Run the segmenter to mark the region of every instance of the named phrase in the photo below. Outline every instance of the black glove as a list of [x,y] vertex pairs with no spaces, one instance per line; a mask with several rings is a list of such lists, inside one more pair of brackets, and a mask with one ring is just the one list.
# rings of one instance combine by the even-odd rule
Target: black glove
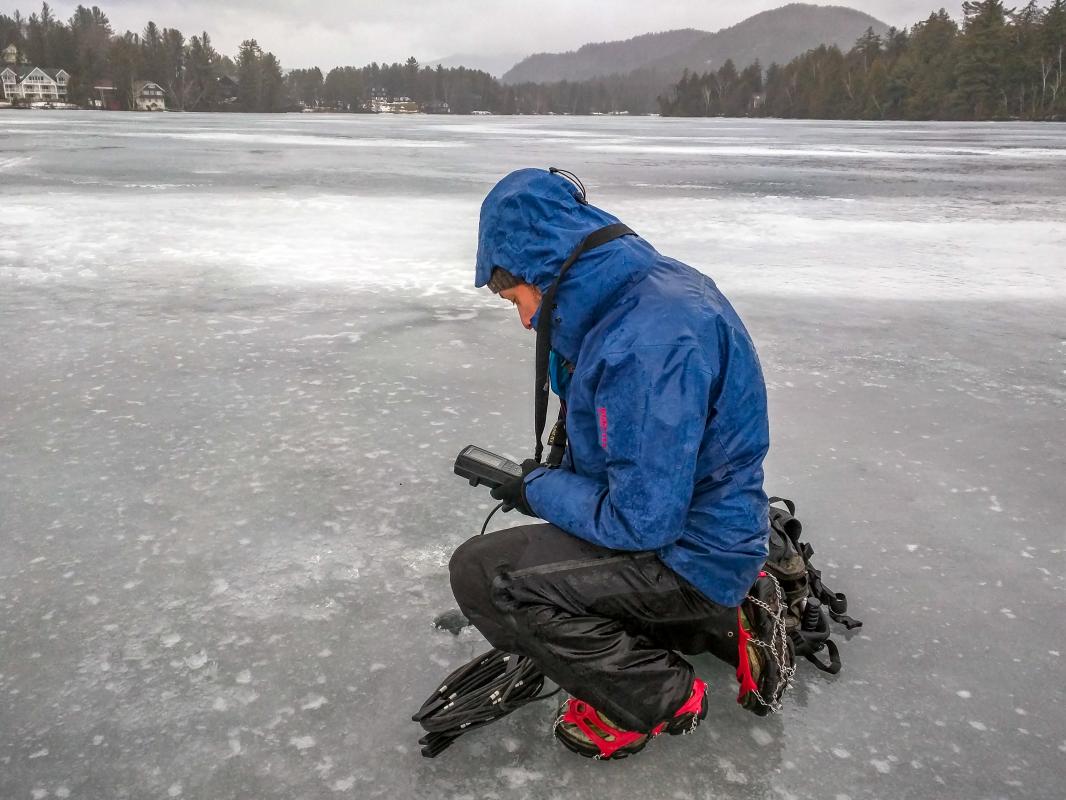
[[533,517],[537,516],[530,508],[526,499],[524,479],[529,473],[543,465],[534,459],[527,459],[521,463],[522,477],[515,477],[491,490],[491,494],[493,498],[503,502],[502,509],[505,513],[515,509],[526,515]]

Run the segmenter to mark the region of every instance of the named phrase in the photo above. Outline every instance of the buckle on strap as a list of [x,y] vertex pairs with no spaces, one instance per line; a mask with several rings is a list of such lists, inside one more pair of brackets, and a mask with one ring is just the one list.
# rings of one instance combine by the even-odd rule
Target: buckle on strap
[[[587,738],[597,746],[601,758],[609,758],[619,749],[637,742],[647,734],[618,729],[606,723],[592,707],[583,701],[571,698],[568,703],[567,708],[561,719],[564,722],[577,726]],[[609,740],[601,736],[601,732],[611,737]]]

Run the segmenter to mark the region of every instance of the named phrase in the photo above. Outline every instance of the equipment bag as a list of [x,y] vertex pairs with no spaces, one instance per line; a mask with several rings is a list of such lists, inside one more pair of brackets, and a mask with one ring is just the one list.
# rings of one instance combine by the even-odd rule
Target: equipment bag
[[[776,578],[779,583],[787,605],[785,616],[786,629],[794,645],[796,656],[802,655],[821,670],[833,674],[839,672],[841,665],[838,648],[830,638],[829,618],[851,630],[863,624],[847,615],[847,598],[843,593],[831,591],[821,580],[821,571],[815,568],[811,562],[814,551],[810,543],[801,541],[802,525],[795,516],[796,506],[791,500],[771,496],[769,514],[771,527],[768,558],[764,569]],[[818,659],[817,654],[823,649],[827,651],[828,662]]]

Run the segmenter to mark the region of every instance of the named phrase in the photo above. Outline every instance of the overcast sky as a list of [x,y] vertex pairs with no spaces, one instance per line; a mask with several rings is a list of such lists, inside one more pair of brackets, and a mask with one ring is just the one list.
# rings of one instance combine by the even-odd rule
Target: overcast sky
[[[241,40],[255,37],[263,48],[276,53],[284,67],[360,65],[373,61],[399,61],[413,54],[422,63],[459,53],[512,54],[523,56],[535,52],[569,50],[588,42],[622,39],[649,32],[690,27],[713,31],[733,24],[760,11],[784,5],[783,0],[555,0],[317,0],[305,3],[292,0],[81,0],[86,5],[98,4],[109,16],[116,29],[140,31],[150,18],[161,27],[177,27],[187,36],[206,29],[221,52],[234,55]],[[848,5],[871,14],[891,25],[908,26],[943,4],[935,0],[840,0],[818,5]],[[38,2],[3,0],[1,6],[9,13],[17,6],[26,14],[40,6]],[[64,0],[51,4],[66,19],[77,3]],[[961,1],[949,0],[945,6],[958,16]]]

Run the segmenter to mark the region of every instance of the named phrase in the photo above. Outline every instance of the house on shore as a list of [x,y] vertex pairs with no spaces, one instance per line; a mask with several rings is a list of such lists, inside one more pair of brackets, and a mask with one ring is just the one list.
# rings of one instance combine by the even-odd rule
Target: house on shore
[[[155,82],[140,80],[132,83],[132,94],[133,106],[131,110],[142,111],[166,111],[165,91]],[[89,102],[92,107],[107,110],[121,110],[124,104],[120,101],[118,89],[111,80],[103,79],[95,82],[93,89],[96,97]]]
[[90,99],[89,103],[90,107],[107,110],[122,110],[114,84],[111,80],[101,79],[94,82],[93,91],[96,97]]
[[419,104],[409,97],[403,96],[391,98],[384,88],[373,88],[370,93],[369,110],[375,113],[420,113]]
[[370,94],[369,110],[374,113],[381,113],[385,112],[389,102],[388,92],[383,88],[371,88]]
[[414,101],[410,98],[405,96],[401,96],[394,99],[386,105],[383,110],[387,113],[419,113],[420,109],[418,103]]
[[223,73],[216,78],[216,97],[218,102],[225,104],[231,104],[236,103],[239,97],[239,83],[234,77]]
[[166,111],[165,91],[156,83],[149,81],[134,81],[133,86],[133,93],[134,109],[140,111]]
[[3,98],[9,101],[18,101],[28,103],[48,102],[67,103],[67,91],[70,74],[63,69],[45,68],[26,65],[21,66],[7,65],[0,72],[0,86],[2,86]]

